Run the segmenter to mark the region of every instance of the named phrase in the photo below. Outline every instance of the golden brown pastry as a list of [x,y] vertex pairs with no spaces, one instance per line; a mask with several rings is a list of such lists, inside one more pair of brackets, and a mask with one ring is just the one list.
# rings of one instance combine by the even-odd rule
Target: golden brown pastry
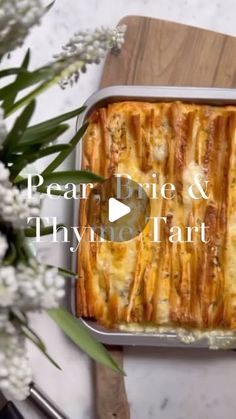
[[[160,185],[171,181],[176,187],[176,196],[174,200],[159,198],[151,201],[151,212],[157,216],[168,216],[168,223],[162,226],[162,243],[153,243],[151,239],[151,225],[149,222],[142,234],[131,241],[119,243],[106,242],[86,243],[86,234],[80,245],[78,259],[79,278],[76,298],[77,314],[96,319],[99,323],[109,327],[132,323],[192,328],[203,330],[224,329],[236,329],[236,106],[222,107],[179,103],[181,102],[163,103],[123,102],[111,104],[106,107],[94,111],[90,117],[90,122],[83,144],[83,167],[105,177],[118,172],[130,174],[133,180],[143,183],[153,181],[153,173],[157,173],[157,180]],[[207,235],[208,243],[203,243],[197,236],[194,243],[171,243],[168,239],[168,231],[172,225],[179,225],[184,230],[186,225],[192,226],[196,224],[203,220],[209,228]],[[208,190],[209,199],[191,200],[186,193],[186,188],[191,184],[196,173],[209,181]],[[85,204],[82,200],[80,215],[80,226],[86,225]]]

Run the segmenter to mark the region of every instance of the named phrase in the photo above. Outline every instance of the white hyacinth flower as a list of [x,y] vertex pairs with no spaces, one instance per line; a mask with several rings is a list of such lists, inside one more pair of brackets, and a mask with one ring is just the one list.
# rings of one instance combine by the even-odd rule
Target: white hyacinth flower
[[65,281],[63,277],[58,274],[58,269],[56,268],[47,267],[47,265],[39,264],[36,260],[32,259],[28,262],[28,266],[22,263],[18,264],[16,268],[12,266],[0,266],[0,309],[7,308],[13,306],[21,309],[25,311],[46,309],[58,307],[60,300],[64,297],[65,293],[64,287]]
[[64,287],[65,283],[64,278],[58,274],[58,269],[48,267],[42,264],[38,264],[36,260],[33,259],[29,261],[28,265],[20,264],[18,265],[17,270],[18,293],[19,297],[17,304],[20,308],[24,308],[24,310],[29,310],[45,308],[45,309],[58,307],[60,300],[64,297],[65,293]]
[[29,394],[29,385],[32,380],[32,375],[28,359],[26,353],[25,339],[21,332],[8,321],[2,328],[0,326],[0,389],[9,399],[24,400]]
[[0,307],[8,307],[14,304],[17,299],[18,284],[17,283],[15,268],[12,266],[0,266]]
[[0,262],[3,259],[6,253],[8,246],[8,244],[6,238],[3,234],[0,233]]
[[26,227],[28,217],[36,217],[40,215],[40,195],[35,193],[33,199],[27,199],[26,192],[25,190],[20,190],[16,187],[6,188],[0,186],[0,215],[4,221],[11,223],[17,229]]
[[63,51],[53,57],[57,60],[53,65],[56,72],[61,72],[62,74],[61,87],[66,87],[69,83],[72,84],[78,80],[80,72],[86,72],[86,64],[99,64],[101,60],[105,57],[106,52],[110,50],[119,51],[123,45],[126,29],[126,25],[121,25],[114,29],[104,28],[97,29],[93,32],[89,31],[81,32],[76,33],[66,45],[62,47]]
[[40,193],[34,193],[31,199],[27,199],[27,189],[20,190],[15,186],[13,186],[9,179],[10,175],[9,169],[5,167],[1,161],[0,164],[0,217],[3,221],[11,223],[14,227],[18,229],[26,227],[28,217],[36,217],[40,215]]
[[39,23],[41,18],[45,12],[45,9],[42,4],[42,0],[0,0],[0,57],[9,52],[22,45],[25,38],[28,34],[31,27]]

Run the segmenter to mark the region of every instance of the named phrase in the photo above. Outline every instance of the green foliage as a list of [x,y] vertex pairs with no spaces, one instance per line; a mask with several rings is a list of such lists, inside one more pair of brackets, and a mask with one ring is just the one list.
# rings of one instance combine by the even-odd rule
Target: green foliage
[[[59,65],[57,70],[52,66],[46,66],[34,71],[29,71],[30,54],[27,50],[21,66],[0,71],[0,79],[16,76],[14,80],[0,89],[0,101],[6,117],[18,109],[23,108],[6,138],[0,152],[0,158],[10,170],[11,180],[16,186],[20,188],[26,185],[26,180],[21,174],[22,170],[29,164],[33,163],[46,156],[56,155],[43,172],[44,184],[38,188],[39,192],[45,193],[48,184],[55,183],[62,185],[66,183],[75,183],[100,182],[104,179],[98,175],[84,170],[64,171],[56,171],[61,164],[73,151],[86,131],[87,124],[83,125],[68,143],[52,144],[63,134],[68,130],[69,126],[66,122],[82,113],[85,108],[81,107],[35,125],[29,125],[35,110],[35,98],[50,86],[58,82],[61,77],[66,74],[68,70]],[[76,319],[68,312],[62,308],[47,310],[49,315],[73,342],[86,352],[95,360],[102,363],[117,372],[124,373],[111,357],[102,344],[97,342],[83,326],[80,320]],[[36,231],[35,227],[29,227],[22,231],[13,232],[9,230],[9,234],[12,238],[7,256],[4,262],[6,264],[13,264],[21,260],[24,264],[33,257],[27,242],[27,237],[35,237]],[[20,323],[22,331],[26,337],[36,345],[39,349],[56,367],[61,369],[48,353],[43,341],[29,325],[25,314],[20,312],[12,312],[13,319]],[[60,274],[67,277],[77,277],[76,273],[58,267]],[[52,226],[46,227],[41,225],[41,235],[52,234]],[[31,88],[30,92],[22,96],[22,91]],[[52,192],[57,195],[62,195],[64,190]],[[20,92],[21,98],[17,99]],[[61,223],[58,228],[63,227]]]
[[47,310],[48,314],[72,341],[91,356],[95,360],[105,365],[113,370],[122,374],[124,374],[123,370],[120,367],[113,359],[103,345],[96,341],[86,329],[80,320],[74,317],[63,308],[56,309]]
[[24,313],[21,313],[20,311],[12,310],[11,315],[14,320],[15,321],[19,323],[22,332],[25,336],[27,338],[35,345],[38,347],[38,348],[46,357],[57,369],[61,370],[61,368],[58,364],[51,356],[48,352],[45,344],[43,341],[35,331],[29,326],[27,317],[26,317]]

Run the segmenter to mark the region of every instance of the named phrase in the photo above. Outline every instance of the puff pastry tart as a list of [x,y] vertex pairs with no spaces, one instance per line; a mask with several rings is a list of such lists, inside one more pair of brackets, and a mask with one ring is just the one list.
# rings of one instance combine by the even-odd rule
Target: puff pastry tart
[[[236,328],[236,107],[230,106],[223,107],[175,102],[168,103],[120,102],[93,111],[89,119],[89,125],[83,142],[83,167],[106,178],[115,173],[128,173],[137,183],[153,182],[153,173],[157,173],[157,181],[159,185],[169,182],[176,186],[176,195],[174,199],[165,199],[161,197],[151,200],[151,212],[157,216],[168,216],[168,223],[162,226],[162,241],[157,243],[150,240],[151,227],[149,222],[141,234],[128,242],[87,242],[85,234],[78,251],[78,264],[79,280],[77,284],[76,299],[77,314],[94,319],[105,327],[116,328],[120,325],[141,324],[157,327],[163,326],[202,330],[232,330]],[[183,242],[171,243],[168,239],[168,230],[171,225],[185,226],[197,225],[201,220],[208,226],[206,244],[198,238],[193,242]],[[202,179],[208,179],[208,199],[192,200],[186,193],[186,188],[192,183],[196,173]],[[86,225],[85,202],[81,200],[80,217],[80,226]]]

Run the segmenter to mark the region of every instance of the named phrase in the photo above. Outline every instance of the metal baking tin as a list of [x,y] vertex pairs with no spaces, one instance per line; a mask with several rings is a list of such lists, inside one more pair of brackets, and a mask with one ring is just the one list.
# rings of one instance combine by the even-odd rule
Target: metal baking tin
[[[202,103],[212,105],[236,105],[236,89],[188,87],[150,86],[112,86],[99,90],[89,97],[85,104],[86,109],[78,118],[76,127],[77,131],[84,123],[94,109],[111,103],[130,100],[133,101],[146,101],[150,102],[173,101],[179,100],[183,102],[196,103]],[[115,345],[136,345],[140,346],[175,347],[192,347],[205,348],[209,346],[207,338],[200,339],[187,345],[181,341],[175,332],[125,332],[118,330],[109,330],[99,325],[94,321],[78,318],[78,321],[82,321],[85,327],[100,341],[106,344]],[[76,168],[81,169],[82,147],[82,141],[77,148],[76,153]],[[76,317],[75,302],[75,280],[72,285],[71,299],[72,305],[72,312]],[[79,203],[76,199],[74,207],[74,226],[78,225]],[[73,269],[76,269],[77,254],[73,252]],[[224,342],[228,337],[218,335],[218,340]]]

